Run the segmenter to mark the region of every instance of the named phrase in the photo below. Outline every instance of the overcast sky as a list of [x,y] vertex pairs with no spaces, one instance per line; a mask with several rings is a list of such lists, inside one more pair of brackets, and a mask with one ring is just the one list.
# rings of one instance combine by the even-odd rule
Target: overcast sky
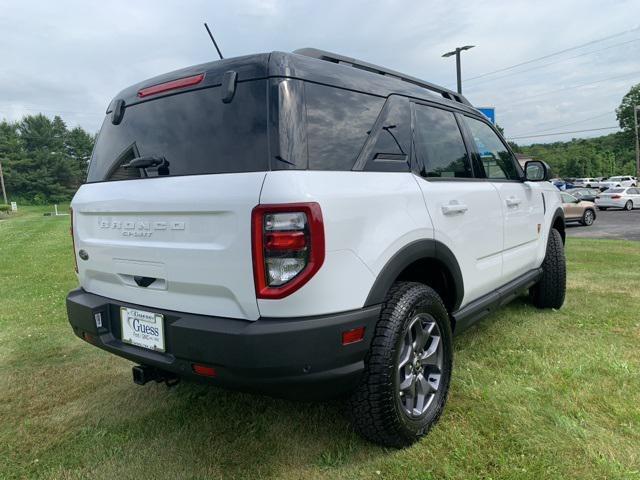
[[[496,106],[497,122],[504,127],[507,137],[616,126],[615,108],[632,85],[640,82],[640,0],[436,1],[298,1],[292,0],[178,1],[142,0],[116,1],[60,0],[54,1],[0,0],[0,118],[15,120],[28,113],[60,114],[70,126],[80,125],[93,133],[98,130],[106,107],[113,95],[130,84],[169,71],[217,58],[201,22],[208,21],[225,57],[276,50],[287,51],[309,46],[337,52],[391,68],[455,89],[455,59],[441,58],[441,54],[459,45],[478,45],[463,55],[463,91],[475,106]],[[481,78],[471,78],[603,38],[609,38],[559,55]],[[614,130],[520,139],[519,144],[600,135]]]

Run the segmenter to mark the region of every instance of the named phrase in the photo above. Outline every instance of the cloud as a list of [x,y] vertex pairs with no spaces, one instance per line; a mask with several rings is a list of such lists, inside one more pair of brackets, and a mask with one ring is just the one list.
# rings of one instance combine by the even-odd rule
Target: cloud
[[[150,0],[97,2],[70,0],[50,2],[0,0],[0,18],[2,65],[0,72],[0,118],[16,119],[27,113],[43,112],[50,115],[59,112],[67,122],[96,132],[112,96],[124,87],[161,73],[214,59],[216,54],[201,24],[208,21],[225,56],[315,46],[377,63],[451,88],[455,86],[455,61],[441,58],[441,54],[462,43],[478,45],[463,55],[463,78],[468,78],[636,27],[640,13],[640,3],[635,0],[604,1],[588,0],[562,0],[546,2],[484,0],[479,2],[457,1],[326,1],[242,0],[225,2],[204,0],[155,2]],[[640,40],[640,29],[615,38],[523,67],[464,83],[465,94],[476,106],[496,105],[498,121],[509,136],[528,134],[601,115],[593,120],[577,123],[571,130],[616,125],[614,109],[631,86],[640,81]],[[566,138],[552,136],[535,141]],[[575,87],[600,80],[598,84]]]

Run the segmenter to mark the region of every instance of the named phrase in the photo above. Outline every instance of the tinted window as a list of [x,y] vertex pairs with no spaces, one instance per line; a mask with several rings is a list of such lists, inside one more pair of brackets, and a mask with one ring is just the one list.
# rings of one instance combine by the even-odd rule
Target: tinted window
[[410,171],[410,159],[409,159],[411,136],[411,121],[410,104],[407,98],[393,95],[388,98],[364,148],[361,153],[358,165],[363,164],[366,171]]
[[110,114],[106,117],[93,153],[87,181],[118,180],[143,177],[143,170],[122,167],[133,158],[150,156],[166,158],[169,166],[165,168],[152,167],[147,169],[148,176],[226,173],[268,170],[266,123],[266,89],[264,81],[238,83],[233,102],[226,104],[221,101],[219,88],[209,88],[156,99],[127,107],[120,125],[112,125]]
[[414,132],[415,158],[421,175],[428,177],[455,178],[468,178],[473,176],[468,156],[459,127],[453,113],[448,111],[422,105],[415,105],[415,121]]
[[309,168],[316,170],[351,170],[384,103],[384,99],[369,95],[305,82],[305,91],[307,118],[307,133]]
[[508,179],[515,180],[521,178],[515,164],[515,160],[507,148],[491,127],[483,122],[471,118],[465,117],[468,125],[470,129],[479,153],[486,176],[491,179]]

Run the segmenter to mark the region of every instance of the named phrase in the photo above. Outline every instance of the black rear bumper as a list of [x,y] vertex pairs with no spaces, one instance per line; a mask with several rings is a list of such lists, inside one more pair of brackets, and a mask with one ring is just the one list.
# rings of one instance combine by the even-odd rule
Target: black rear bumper
[[[273,395],[308,399],[329,397],[343,394],[354,388],[364,368],[364,359],[370,344],[381,307],[375,306],[343,313],[297,319],[261,319],[250,321],[174,312],[116,301],[77,289],[69,293],[66,303],[69,321],[76,335],[105,350],[140,364],[152,366],[178,375],[206,381],[223,386],[248,391],[256,391]],[[156,312],[164,315],[166,352],[161,353],[121,342],[120,306]],[[342,332],[361,326],[366,327],[363,341],[342,346]],[[203,377],[194,373],[192,367],[194,363],[215,367],[216,378]],[[100,312],[102,320],[102,328],[97,328],[95,318]]]

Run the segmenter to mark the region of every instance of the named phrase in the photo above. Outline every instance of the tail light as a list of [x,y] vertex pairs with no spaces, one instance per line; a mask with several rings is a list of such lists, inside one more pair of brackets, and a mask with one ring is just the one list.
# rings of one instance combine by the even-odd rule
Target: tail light
[[70,233],[72,241],[73,254],[75,271],[77,273],[79,272],[78,267],[76,252],[75,246],[74,225],[74,215],[73,210],[74,209],[70,208]]
[[611,198],[615,200],[616,200],[623,198],[619,195],[612,195]]
[[320,268],[324,261],[325,253],[324,228],[320,206],[316,203],[298,203],[294,204],[259,205],[254,208],[252,214],[252,242],[254,277],[257,298],[278,299],[291,294],[307,283]]

